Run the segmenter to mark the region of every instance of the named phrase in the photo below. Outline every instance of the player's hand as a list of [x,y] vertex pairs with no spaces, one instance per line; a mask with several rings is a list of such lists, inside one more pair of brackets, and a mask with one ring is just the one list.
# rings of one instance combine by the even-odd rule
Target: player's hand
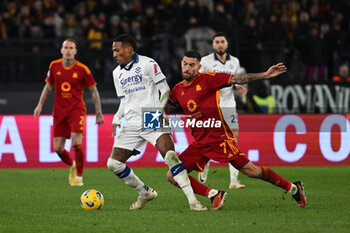
[[117,126],[119,128],[121,128],[121,125],[119,124],[112,124],[112,137],[115,137],[116,135],[116,130]]
[[237,84],[235,84],[236,89],[240,92],[241,96],[245,96],[247,92],[247,90],[244,86]]
[[266,78],[273,78],[281,74],[286,72],[287,71],[287,67],[282,63],[278,63],[278,64],[272,66],[265,72]]
[[34,113],[33,114],[35,119],[37,119],[37,118],[40,114],[42,110],[42,108],[39,104],[34,110]]
[[103,113],[97,113],[96,116],[96,124],[100,125],[104,123],[104,118],[102,114]]

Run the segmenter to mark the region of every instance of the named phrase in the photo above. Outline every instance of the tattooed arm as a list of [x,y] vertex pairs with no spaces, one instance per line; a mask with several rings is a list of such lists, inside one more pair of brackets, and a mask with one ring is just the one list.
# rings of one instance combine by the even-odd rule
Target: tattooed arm
[[285,72],[286,72],[287,68],[286,67],[283,63],[278,63],[278,64],[271,66],[266,72],[260,73],[254,73],[240,74],[236,74],[231,77],[231,84],[244,84],[260,80],[266,79],[273,78]]
[[89,88],[95,108],[96,118],[96,124],[100,125],[100,124],[104,123],[104,118],[102,114],[102,111],[100,98],[99,93],[96,86],[92,86],[94,87]]

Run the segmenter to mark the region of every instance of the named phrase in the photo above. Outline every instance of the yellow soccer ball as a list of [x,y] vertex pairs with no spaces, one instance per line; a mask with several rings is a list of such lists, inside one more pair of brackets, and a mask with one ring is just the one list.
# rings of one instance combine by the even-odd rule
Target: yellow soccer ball
[[98,210],[102,208],[104,204],[104,198],[101,192],[98,191],[94,189],[90,189],[88,190],[87,190],[81,195],[80,200],[80,204],[83,210]]

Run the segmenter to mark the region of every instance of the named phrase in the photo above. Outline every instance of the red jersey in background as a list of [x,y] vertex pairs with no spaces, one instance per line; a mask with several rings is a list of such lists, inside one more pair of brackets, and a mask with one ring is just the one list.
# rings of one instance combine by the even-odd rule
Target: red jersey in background
[[96,85],[96,82],[93,77],[89,68],[80,62],[76,60],[73,65],[69,67],[64,66],[62,58],[51,62],[49,69],[48,74],[45,81],[48,83],[54,84],[55,88],[55,97],[53,113],[54,116],[65,116],[71,114],[73,110],[80,111],[85,113],[86,111],[85,103],[83,97],[84,88],[90,88]]

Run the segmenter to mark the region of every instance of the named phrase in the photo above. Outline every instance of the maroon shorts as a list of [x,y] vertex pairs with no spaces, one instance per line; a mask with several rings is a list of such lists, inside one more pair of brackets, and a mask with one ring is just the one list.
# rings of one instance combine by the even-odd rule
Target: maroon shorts
[[54,116],[53,131],[54,138],[55,137],[61,137],[70,138],[71,136],[71,132],[77,132],[81,133],[84,131],[85,123],[85,112],[78,111],[74,113],[73,114],[62,117],[63,116]]
[[183,152],[179,155],[179,159],[183,162],[189,172],[193,170],[199,171],[203,171],[206,163],[211,159],[222,163],[229,162],[237,169],[239,169],[243,167],[250,161],[245,154],[241,152],[234,141],[229,139],[213,144],[202,146],[192,144]]

